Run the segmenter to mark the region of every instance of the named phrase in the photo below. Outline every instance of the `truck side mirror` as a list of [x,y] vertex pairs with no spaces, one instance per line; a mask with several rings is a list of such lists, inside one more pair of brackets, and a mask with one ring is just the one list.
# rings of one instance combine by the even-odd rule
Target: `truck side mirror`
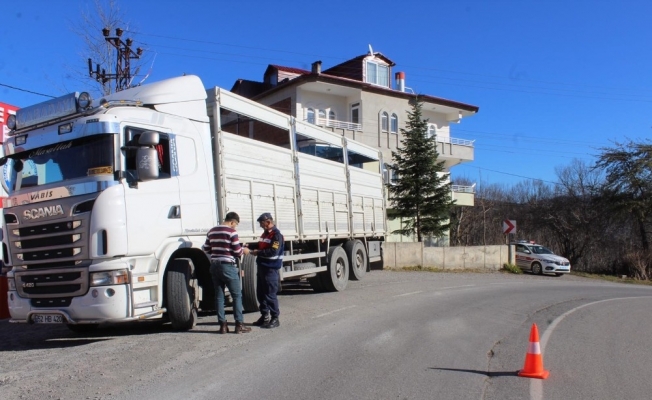
[[156,148],[144,147],[137,150],[136,161],[137,166],[138,180],[143,181],[147,181],[157,179],[159,175],[158,154]]

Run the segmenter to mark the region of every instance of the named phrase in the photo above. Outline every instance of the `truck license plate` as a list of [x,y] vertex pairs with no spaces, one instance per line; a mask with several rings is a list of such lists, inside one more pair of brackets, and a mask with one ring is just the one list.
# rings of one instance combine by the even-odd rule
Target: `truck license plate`
[[54,314],[36,314],[32,315],[32,321],[35,323],[63,323],[63,319],[62,315]]

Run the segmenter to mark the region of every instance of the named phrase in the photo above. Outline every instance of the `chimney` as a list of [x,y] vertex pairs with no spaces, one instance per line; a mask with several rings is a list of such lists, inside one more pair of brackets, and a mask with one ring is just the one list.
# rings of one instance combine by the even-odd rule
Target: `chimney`
[[320,61],[314,61],[316,62],[312,63],[312,70],[311,72],[315,74],[321,74],[321,66],[322,62]]
[[403,72],[397,72],[395,75],[396,83],[396,89],[402,92],[405,92],[405,73]]

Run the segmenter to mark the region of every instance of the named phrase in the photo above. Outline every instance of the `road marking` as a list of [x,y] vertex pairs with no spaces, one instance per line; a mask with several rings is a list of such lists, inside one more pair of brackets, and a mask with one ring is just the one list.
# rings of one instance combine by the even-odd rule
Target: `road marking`
[[391,296],[394,297],[400,297],[412,295],[416,294],[423,293],[423,291],[417,291],[415,292],[407,293]]
[[465,285],[457,286],[447,287],[439,288],[436,290],[441,290],[456,289],[461,288],[474,287],[477,285],[472,284],[470,285]]
[[[648,298],[652,296],[637,296],[633,297],[629,297],[606,299],[585,304],[572,309],[559,316],[547,327],[540,340],[540,345],[542,353],[545,352],[545,348],[548,341],[554,330],[563,319],[572,313],[585,307],[609,301]],[[543,399],[543,381],[538,379],[531,379],[530,384],[530,400],[539,400]]]
[[353,308],[358,307],[355,305],[351,305],[353,306],[350,306],[342,308],[325,313],[318,315],[312,318],[318,318],[332,314],[338,312]]

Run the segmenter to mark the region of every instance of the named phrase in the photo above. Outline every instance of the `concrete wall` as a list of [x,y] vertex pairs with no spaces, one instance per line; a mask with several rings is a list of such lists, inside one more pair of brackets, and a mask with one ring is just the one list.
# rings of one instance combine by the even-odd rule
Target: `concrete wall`
[[435,268],[447,270],[481,269],[500,270],[505,263],[515,264],[513,248],[510,254],[508,245],[477,246],[461,247],[424,247],[422,243],[415,243],[383,242],[384,268],[396,269],[419,266],[427,268]]

